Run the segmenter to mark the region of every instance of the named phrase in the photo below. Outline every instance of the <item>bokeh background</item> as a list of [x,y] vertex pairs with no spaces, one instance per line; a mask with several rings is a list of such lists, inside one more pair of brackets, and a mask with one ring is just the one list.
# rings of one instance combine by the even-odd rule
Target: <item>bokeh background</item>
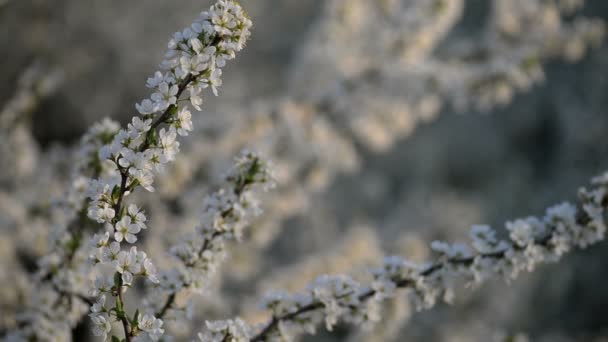
[[[301,288],[318,272],[356,272],[361,267],[377,263],[384,254],[401,254],[421,261],[431,256],[425,245],[436,239],[465,241],[470,224],[486,223],[501,227],[507,219],[542,214],[547,206],[575,198],[577,189],[608,167],[608,48],[604,38],[575,61],[553,56],[541,59],[545,78],[499,104],[484,107],[443,105],[426,119],[405,123],[406,129],[387,133],[386,128],[372,134],[372,144],[350,127],[347,102],[377,101],[372,108],[381,111],[406,106],[393,98],[410,99],[411,83],[383,82],[382,76],[359,76],[394,62],[380,52],[373,68],[364,57],[351,61],[326,46],[360,45],[357,39],[327,25],[336,9],[322,0],[241,1],[254,22],[253,37],[241,55],[227,67],[219,97],[208,96],[203,111],[192,118],[198,132],[182,146],[186,157],[164,178],[159,194],[141,194],[149,211],[155,209],[144,245],[163,247],[168,234],[191,227],[197,202],[215,185],[230,159],[242,145],[260,149],[276,160],[281,176],[277,195],[268,194],[267,217],[256,225],[260,233],[233,249],[234,256],[224,265],[225,273],[217,287],[223,300],[201,299],[197,319],[238,314],[256,321],[256,301],[267,287]],[[49,224],[36,217],[35,209],[59,196],[68,176],[65,166],[70,149],[90,125],[106,116],[125,123],[134,115],[134,104],[149,93],[144,84],[160,62],[170,33],[192,21],[210,1],[108,0],[7,0],[0,2],[1,108],[17,95],[25,72],[35,66],[41,75],[52,75],[52,84],[13,124],[30,137],[27,149],[0,149],[3,156],[0,210],[2,290],[2,329],[11,329],[11,316],[20,309],[14,302],[13,277],[26,279],[34,261],[46,251],[42,241]],[[378,331],[366,334],[345,325],[330,334],[321,331],[309,341],[482,341],[524,335],[531,341],[608,341],[608,293],[603,285],[608,281],[608,247],[603,244],[569,255],[558,264],[545,266],[509,285],[498,279],[475,291],[461,289],[454,304],[415,314],[407,321],[403,300],[387,306],[388,323]],[[473,40],[487,29],[481,24],[492,17],[492,1],[467,0],[446,34],[424,55],[448,57],[455,42]],[[564,22],[582,15],[608,20],[608,1],[590,0],[577,12],[564,14]],[[375,87],[396,93],[385,110],[383,99],[374,96]],[[357,91],[368,97],[342,93],[366,81],[370,86]],[[85,321],[73,335],[77,340],[89,338]],[[314,69],[317,64],[324,70],[340,70],[320,77]],[[422,68],[423,60],[405,66]],[[348,1],[332,1],[348,9]],[[323,52],[337,57],[322,60]],[[386,143],[373,143],[376,134]],[[10,124],[1,133],[10,136]],[[331,114],[338,107],[341,115]]]

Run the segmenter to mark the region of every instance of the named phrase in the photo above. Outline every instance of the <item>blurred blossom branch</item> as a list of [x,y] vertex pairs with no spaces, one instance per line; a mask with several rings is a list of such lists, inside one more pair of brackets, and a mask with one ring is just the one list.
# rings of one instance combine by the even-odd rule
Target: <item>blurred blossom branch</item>
[[[109,120],[93,125],[81,140],[79,148],[74,154],[78,157],[73,164],[69,189],[53,206],[52,211],[57,218],[50,236],[49,252],[38,261],[38,269],[32,280],[30,295],[34,298],[25,310],[20,330],[14,332],[14,336],[37,336],[41,338],[65,338],[73,326],[78,323],[82,315],[88,308],[85,304],[92,305],[92,300],[85,295],[87,286],[86,278],[92,272],[85,262],[88,247],[83,241],[88,220],[86,216],[87,199],[85,193],[88,182],[100,175],[108,172],[108,166],[99,160],[97,153],[100,148],[111,140],[118,130],[118,124]],[[35,327],[43,323],[47,329],[41,330]]]
[[280,194],[270,201],[268,212],[252,232],[252,238],[261,249],[275,239],[280,222],[306,209],[313,197],[327,186],[337,174],[359,170],[361,157],[367,148],[377,152],[385,151],[401,138],[411,134],[419,123],[433,121],[443,109],[451,105],[459,111],[477,109],[485,111],[510,102],[517,91],[528,91],[544,78],[544,65],[556,57],[574,61],[582,57],[587,48],[599,45],[604,37],[604,23],[597,19],[583,17],[577,12],[583,1],[492,1],[490,14],[479,32],[480,38],[459,35],[441,45],[447,34],[455,29],[463,14],[463,1],[396,1],[334,0],[325,2],[308,40],[304,42],[295,57],[287,91],[279,100],[260,101],[252,108],[230,107],[225,110],[227,114],[236,110],[237,114],[214,126],[211,121],[206,128],[216,133],[217,138],[209,138],[206,134],[197,137],[178,162],[181,171],[187,170],[181,184],[172,177],[168,180],[172,193],[189,187],[188,176],[202,173],[225,163],[225,150],[234,153],[243,148],[254,146],[272,158],[281,184]]
[[179,292],[185,289],[193,289],[200,292],[210,283],[210,278],[216,271],[220,262],[225,255],[226,243],[232,240],[240,240],[243,235],[243,230],[250,222],[251,218],[259,215],[261,210],[252,189],[260,185],[266,190],[274,186],[273,176],[266,162],[253,153],[244,151],[236,160],[232,170],[225,177],[227,186],[205,198],[201,214],[201,221],[194,234],[187,235],[181,243],[171,247],[170,253],[181,262],[181,269],[174,269],[167,272],[162,276],[166,285],[161,287],[167,299],[157,313],[158,318],[164,316],[172,307]]
[[589,190],[582,188],[579,192],[578,204],[563,203],[548,209],[543,218],[529,217],[508,222],[505,226],[509,232],[509,240],[501,240],[489,226],[473,226],[470,233],[472,248],[464,244],[451,244],[439,241],[432,242],[431,248],[440,256],[436,262],[418,264],[399,257],[386,257],[382,267],[370,270],[374,281],[366,286],[345,275],[321,276],[309,285],[307,292],[291,295],[280,292],[268,294],[263,306],[272,311],[272,319],[256,333],[251,335],[251,329],[239,320],[243,335],[236,336],[234,331],[222,327],[230,327],[233,321],[208,323],[208,330],[216,334],[222,334],[226,337],[245,341],[290,340],[303,332],[314,333],[319,322],[324,321],[328,331],[341,319],[358,325],[368,326],[380,320],[379,304],[386,299],[396,296],[396,289],[406,289],[409,299],[417,310],[428,309],[434,306],[440,297],[450,304],[453,299],[453,286],[457,280],[464,279],[472,286],[477,286],[495,274],[501,275],[508,281],[515,279],[521,271],[533,271],[540,262],[558,262],[564,254],[575,248],[585,248],[604,239],[606,230],[605,211],[608,206],[608,172],[592,180],[594,187]]
[[372,150],[383,151],[391,147],[394,141],[411,133],[419,123],[427,122],[437,117],[442,108],[454,107],[459,112],[474,110],[486,111],[511,102],[516,92],[526,91],[544,79],[543,65],[554,58],[576,61],[582,58],[587,48],[600,45],[605,35],[604,21],[585,17],[576,12],[584,1],[498,0],[490,2],[491,13],[474,36],[458,34],[442,45],[447,35],[456,30],[464,11],[464,0],[385,1],[373,2],[362,0],[332,0],[324,3],[325,8],[308,41],[302,47],[292,70],[290,90],[295,98],[304,100],[330,119],[333,129],[344,127],[347,136],[359,141]]
[[7,131],[20,120],[29,120],[32,113],[42,100],[54,94],[63,81],[62,71],[51,67],[41,60],[32,63],[19,77],[15,94],[4,106],[0,112],[0,128]]
[[36,144],[30,134],[31,128],[31,116],[39,107],[41,102],[53,95],[63,82],[63,73],[58,69],[41,60],[37,60],[30,64],[19,77],[15,92],[0,110],[0,164],[10,166],[4,172],[0,173],[0,185],[7,185],[16,179],[23,179],[33,171],[38,152]]

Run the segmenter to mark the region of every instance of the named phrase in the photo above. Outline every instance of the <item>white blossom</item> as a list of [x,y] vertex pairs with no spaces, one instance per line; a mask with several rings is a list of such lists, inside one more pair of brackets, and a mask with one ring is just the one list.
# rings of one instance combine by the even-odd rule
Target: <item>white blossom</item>
[[98,313],[106,311],[105,310],[106,295],[100,295],[97,299],[95,303],[91,308],[91,312],[94,313]]
[[140,210],[136,204],[130,204],[128,207],[128,214],[131,219],[132,223],[139,226],[139,228],[144,229],[148,228],[147,227],[145,223],[147,219],[143,212]]
[[[173,35],[161,66],[146,83],[153,93],[134,106],[141,116],[135,116],[124,130],[106,122],[92,128],[82,149],[83,158],[78,158],[62,205],[67,218],[78,217],[81,210],[104,227],[90,239],[90,228],[79,219],[52,229],[50,252],[39,260],[39,269],[32,281],[31,309],[16,319],[27,318],[31,331],[14,333],[23,340],[69,340],[70,332],[86,310],[83,280],[97,277],[91,293],[99,298],[91,307],[94,332],[106,338],[110,323],[118,315],[121,299],[136,277],[145,277],[154,284],[150,290],[165,295],[186,295],[204,288],[228,253],[230,242],[246,237],[247,227],[261,211],[257,194],[258,186],[265,190],[273,185],[269,164],[245,152],[226,176],[224,185],[205,199],[198,227],[170,249],[179,266],[158,273],[151,259],[140,249],[121,250],[121,241],[136,242],[136,234],[146,228],[147,216],[134,204],[129,204],[130,195],[142,188],[153,192],[156,175],[179,153],[179,136],[187,136],[193,127],[188,105],[200,111],[205,87],[217,95],[224,67],[244,46],[252,23],[236,2],[220,0],[192,24]],[[541,22],[544,13],[567,2],[537,1],[522,7],[523,1],[499,1],[491,15],[488,35],[479,40],[479,46],[471,55],[459,56],[448,48],[446,52],[425,59],[459,17],[462,1],[423,1],[398,2],[332,1],[316,30],[323,39],[301,49],[296,69],[304,70],[305,77],[296,75],[293,79],[315,77],[312,73],[334,71],[342,78],[326,87],[308,86],[316,94],[297,98],[315,114],[298,115],[282,110],[269,116],[287,117],[264,124],[272,130],[287,122],[291,135],[316,141],[314,145],[305,145],[306,162],[313,172],[312,182],[325,183],[343,159],[354,160],[346,143],[337,138],[332,125],[344,125],[349,136],[374,139],[384,146],[404,132],[409,132],[417,119],[428,120],[442,107],[444,98],[458,106],[472,105],[482,109],[509,102],[515,90],[527,88],[544,77],[539,61],[557,53],[569,58],[580,58],[586,45],[601,35],[602,28],[586,20],[559,20],[560,12],[554,13],[551,26]],[[400,257],[389,257],[361,283],[346,275],[321,276],[300,294],[273,293],[265,304],[274,314],[269,338],[290,339],[303,332],[312,333],[321,321],[330,329],[341,319],[364,327],[380,319],[379,303],[403,291],[416,309],[430,308],[440,300],[451,301],[454,279],[462,278],[474,286],[498,274],[511,281],[522,271],[532,271],[539,263],[554,261],[576,247],[584,248],[605,238],[604,214],[606,174],[595,179],[598,189],[581,191],[581,201],[575,205],[566,203],[550,208],[544,217],[519,219],[509,222],[504,240],[487,225],[472,228],[470,245],[434,241],[430,247],[438,255],[434,261],[419,264]],[[244,118],[232,129],[238,133],[221,138],[210,150],[227,142],[233,147],[255,130],[266,150],[278,149],[286,156],[293,152],[281,146],[287,139],[278,133],[264,131]],[[207,322],[208,331],[198,335],[203,340],[249,340],[256,335],[241,319]],[[164,333],[162,315],[147,314],[126,322],[136,333],[134,340],[157,340]],[[279,159],[281,176],[295,183],[303,169]],[[104,307],[106,296],[114,296],[115,310]],[[401,99],[390,98],[390,89],[400,89]],[[438,19],[426,25],[425,13],[431,13]],[[324,120],[317,109],[327,110],[332,120]],[[321,60],[314,68],[306,60],[312,56]],[[81,262],[90,254],[97,267]],[[155,203],[146,203],[149,212],[156,214]],[[187,311],[173,303],[169,308],[175,312]],[[121,276],[105,276],[110,267]],[[382,5],[382,21],[374,11]],[[524,14],[512,14],[518,5]],[[149,295],[145,300],[164,303]],[[484,55],[481,62],[469,56]],[[136,308],[120,308],[132,313]],[[339,150],[333,155],[324,150]]]
[[164,332],[163,325],[163,321],[149,314],[142,315],[141,317],[141,313],[138,320],[138,327],[143,331],[149,336],[151,340],[156,341],[160,339]]
[[102,261],[107,263],[110,262],[116,261],[120,252],[120,243],[115,241],[111,243],[109,244],[111,245],[100,248],[102,252]]
[[189,93],[189,97],[192,105],[196,110],[200,111],[203,101],[202,92],[203,88],[199,86],[190,86],[188,89]]
[[192,131],[192,126],[191,115],[190,111],[186,108],[184,107],[178,111],[175,125],[177,129],[177,133],[181,136],[187,136],[190,131]]
[[175,160],[175,156],[179,151],[179,142],[176,140],[177,136],[177,132],[173,127],[168,130],[164,129],[164,128],[159,131],[159,135],[160,143],[163,149],[163,158],[165,163],[171,161]]
[[139,113],[142,114],[151,114],[156,112],[160,110],[161,106],[158,102],[153,102],[152,100],[148,99],[144,99],[141,104],[136,104],[136,108]]
[[104,234],[96,234],[92,237],[90,242],[91,246],[98,248],[100,248],[108,245],[109,238],[110,236],[109,232],[105,232]]
[[202,342],[220,342],[225,341],[242,342],[246,342],[250,341],[250,327],[242,320],[238,318],[233,320],[219,321],[205,321],[206,330],[198,334],[198,339]]
[[93,334],[96,336],[100,336],[105,342],[107,335],[111,330],[111,325],[108,316],[104,314],[91,314],[90,316],[93,323]]
[[177,100],[176,96],[178,91],[178,86],[174,84],[170,85],[166,82],[161,82],[157,88],[158,92],[153,93],[151,96],[152,102],[153,100],[155,104],[159,110],[163,110],[167,109],[170,105],[174,105]]
[[142,275],[146,277],[153,283],[158,284],[160,281],[157,275],[157,271],[155,266],[154,265],[151,260],[147,259],[145,259],[142,264]]
[[156,88],[163,82],[168,82],[160,71],[156,71],[153,76],[147,79],[146,86],[149,88]]
[[98,276],[95,280],[90,294],[93,296],[97,296],[101,294],[110,292],[114,284],[113,279],[108,277]]
[[88,213],[88,217],[100,223],[108,222],[115,217],[115,210],[107,203],[100,203],[98,204],[94,203],[89,207]]
[[117,259],[113,262],[116,268],[116,271],[122,275],[123,283],[126,284],[130,284],[133,278],[133,275],[140,272],[141,264],[137,262],[137,251],[135,247],[131,247],[133,248],[128,252],[124,251],[119,252]]
[[114,238],[117,242],[121,242],[123,239],[130,243],[134,243],[137,239],[136,234],[140,232],[141,227],[137,224],[132,223],[131,216],[124,216],[121,220],[117,222],[115,228],[116,232],[114,234]]

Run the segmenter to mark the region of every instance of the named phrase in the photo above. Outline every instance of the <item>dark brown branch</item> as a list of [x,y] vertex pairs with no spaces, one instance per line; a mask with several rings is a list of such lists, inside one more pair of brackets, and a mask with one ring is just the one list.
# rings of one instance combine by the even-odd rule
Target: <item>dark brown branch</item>
[[165,303],[161,309],[161,310],[156,313],[155,312],[155,317],[161,319],[166,313],[172,305],[175,300],[176,294],[177,293],[171,293],[167,298],[165,302]]

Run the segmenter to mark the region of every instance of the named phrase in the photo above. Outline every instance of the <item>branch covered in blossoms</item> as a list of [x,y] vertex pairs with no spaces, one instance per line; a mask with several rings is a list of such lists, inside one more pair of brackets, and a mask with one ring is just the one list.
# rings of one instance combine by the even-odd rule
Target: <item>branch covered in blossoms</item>
[[451,303],[455,283],[460,279],[476,286],[496,274],[503,276],[507,281],[515,279],[521,271],[532,271],[540,263],[557,261],[566,253],[575,248],[583,248],[603,240],[606,233],[605,210],[608,205],[608,172],[592,180],[594,187],[589,190],[583,188],[579,192],[578,204],[564,203],[549,208],[543,217],[529,217],[505,223],[510,239],[501,240],[490,226],[473,226],[470,232],[471,244],[450,244],[439,241],[432,242],[431,248],[439,255],[436,261],[422,264],[418,264],[396,256],[386,257],[381,267],[370,270],[371,284],[365,285],[346,275],[329,276],[324,274],[310,284],[305,292],[297,294],[279,292],[269,294],[262,305],[272,312],[272,319],[256,331],[239,319],[235,320],[207,322],[207,330],[199,335],[201,341],[220,341],[224,340],[247,341],[292,340],[301,333],[315,333],[317,324],[323,321],[329,331],[339,320],[365,326],[370,325],[380,320],[380,302],[397,295],[397,288],[405,291],[416,310],[428,309],[434,306],[440,298]]
[[[144,252],[138,252],[136,247],[131,247],[130,252],[120,251],[120,244],[115,241],[108,245],[109,233],[97,236],[98,253],[114,265],[117,271],[113,279],[101,277],[97,279],[92,293],[99,298],[92,308],[92,319],[96,327],[94,332],[102,336],[109,326],[108,316],[103,313],[116,312],[116,316],[123,324],[125,331],[130,331],[132,336],[138,336],[138,330],[143,331],[153,340],[158,339],[163,334],[162,319],[171,308],[178,314],[182,310],[173,307],[176,297],[182,290],[191,289],[199,292],[203,290],[218,267],[225,254],[226,242],[241,239],[243,229],[248,225],[251,218],[261,213],[254,191],[260,186],[265,190],[274,186],[272,175],[267,163],[254,153],[244,151],[235,160],[235,164],[226,176],[226,186],[206,198],[203,205],[200,224],[194,233],[185,237],[183,242],[171,248],[170,252],[181,262],[180,267],[168,270],[157,276],[153,266]],[[137,312],[131,321],[124,312],[124,301],[120,290],[122,286],[130,286],[135,275],[146,276],[154,283],[160,295],[166,295],[166,301],[157,311],[149,307],[146,311],[156,313],[142,316]],[[105,308],[106,292],[118,298],[116,306],[110,309]],[[153,295],[155,305],[162,303],[156,300],[159,296]]]
[[[136,277],[142,277],[157,285],[161,282],[157,275],[156,268],[146,253],[133,246],[124,251],[121,246],[122,241],[132,244],[137,241],[137,234],[147,228],[145,213],[135,204],[125,205],[124,199],[139,186],[149,191],[154,191],[153,183],[155,172],[161,171],[167,163],[172,162],[179,151],[177,136],[187,136],[192,129],[191,114],[187,106],[179,106],[183,94],[193,107],[200,111],[202,102],[202,90],[209,86],[217,96],[217,89],[221,84],[222,67],[242,49],[250,34],[251,22],[238,4],[229,0],[218,0],[208,11],[202,12],[194,23],[180,32],[175,33],[169,42],[165,60],[161,64],[162,71],[157,71],[147,82],[147,86],[156,91],[148,98],[135,106],[141,116],[134,117],[126,129],[120,130],[111,142],[99,150],[99,159],[111,161],[114,165],[114,173],[90,182],[87,195],[91,200],[88,210],[88,217],[106,226],[106,231],[93,237],[90,243],[96,248],[90,259],[98,265],[101,273],[103,268],[111,270],[115,274],[98,276],[93,293],[97,298],[97,303],[91,309],[91,318],[94,324],[93,334],[106,338],[111,329],[111,322],[114,318],[122,324],[126,341],[145,338],[157,340],[164,334],[163,321],[151,314],[141,315],[137,309],[131,317],[126,311],[124,298],[126,290],[131,287]],[[114,307],[106,307],[106,293],[114,298]],[[255,180],[247,178],[241,191]],[[251,168],[260,167],[257,159]],[[233,218],[227,214],[227,221]]]
[[[84,304],[92,304],[86,294],[86,279],[91,270],[85,261],[88,247],[82,240],[87,227],[86,208],[87,200],[85,194],[86,186],[90,180],[104,173],[107,165],[100,162],[97,152],[104,144],[108,143],[120,128],[117,123],[107,119],[92,126],[82,138],[79,146],[75,153],[76,159],[72,167],[70,185],[64,196],[57,200],[53,208],[56,212],[53,216],[61,217],[54,225],[50,235],[50,251],[38,261],[38,268],[32,282],[30,301],[19,323],[21,328],[12,332],[8,337],[21,338],[37,338],[43,340],[61,340],[78,322],[87,309]],[[45,329],[38,329],[41,325]]]
[[275,186],[269,165],[256,154],[244,150],[236,159],[234,165],[225,177],[226,183],[225,187],[208,196],[204,201],[201,213],[200,223],[193,234],[187,235],[182,242],[170,248],[170,254],[180,261],[180,267],[166,271],[161,276],[162,282],[158,289],[166,295],[166,300],[156,313],[156,317],[163,317],[173,306],[177,294],[184,289],[192,289],[200,292],[205,289],[213,275],[217,270],[226,253],[226,243],[235,240],[240,241],[244,230],[249,224],[251,219],[261,213],[257,199],[254,194],[255,187],[261,186],[265,190]]
[[38,59],[25,69],[15,84],[15,92],[9,100],[0,106],[0,164],[5,166],[0,174],[0,187],[10,188],[12,183],[16,183],[31,175],[36,168],[36,163],[40,152],[34,138],[31,134],[31,128],[32,114],[43,104],[44,100],[55,94],[63,81],[63,73],[58,69]]
[[[222,67],[240,51],[250,34],[251,21],[247,18],[241,7],[234,2],[220,0],[207,12],[203,12],[191,26],[175,34],[169,42],[166,57],[161,66],[165,73],[158,71],[147,81],[147,86],[156,90],[151,96],[135,106],[141,115],[134,117],[128,128],[120,131],[111,143],[100,149],[100,158],[113,161],[116,166],[116,172],[113,176],[98,180],[90,186],[89,197],[93,200],[88,213],[89,217],[97,222],[116,224],[123,216],[122,200],[138,186],[153,192],[153,172],[163,170],[163,165],[173,160],[179,149],[178,135],[185,136],[192,130],[191,114],[187,106],[179,107],[177,101],[184,92],[188,94],[185,98],[199,111],[202,103],[202,89],[211,87],[215,95],[221,83]],[[166,123],[169,128],[156,128]]]

